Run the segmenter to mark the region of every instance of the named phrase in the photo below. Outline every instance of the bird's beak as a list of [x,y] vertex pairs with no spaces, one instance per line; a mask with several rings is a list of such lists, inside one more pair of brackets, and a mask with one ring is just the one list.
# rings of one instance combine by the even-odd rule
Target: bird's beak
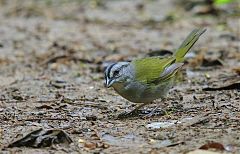
[[106,79],[105,86],[106,87],[108,88],[111,87],[114,82],[114,80]]

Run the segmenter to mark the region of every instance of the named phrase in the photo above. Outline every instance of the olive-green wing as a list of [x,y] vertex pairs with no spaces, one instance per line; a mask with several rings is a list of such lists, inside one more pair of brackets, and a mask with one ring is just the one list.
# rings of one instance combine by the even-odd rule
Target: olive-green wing
[[162,73],[164,72],[165,68],[174,63],[175,59],[174,57],[163,58],[155,57],[147,57],[149,58],[140,59],[132,61],[132,63],[135,69],[135,76],[136,80],[143,83],[148,84],[152,83],[160,78]]
[[135,69],[135,77],[137,81],[147,84],[158,84],[158,83],[166,81],[174,76],[179,69],[183,64],[184,57],[185,55],[195,43],[199,38],[206,30],[207,29],[203,29],[199,28],[192,31],[187,37],[176,51],[174,55],[170,57],[166,58],[153,57],[145,58],[137,60],[132,61],[132,63]]

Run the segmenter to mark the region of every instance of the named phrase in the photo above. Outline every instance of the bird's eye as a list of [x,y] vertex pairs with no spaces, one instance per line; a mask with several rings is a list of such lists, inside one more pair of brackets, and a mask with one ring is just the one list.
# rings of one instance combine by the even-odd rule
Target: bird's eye
[[119,76],[119,74],[120,70],[115,70],[117,71],[114,71],[113,75],[114,77]]

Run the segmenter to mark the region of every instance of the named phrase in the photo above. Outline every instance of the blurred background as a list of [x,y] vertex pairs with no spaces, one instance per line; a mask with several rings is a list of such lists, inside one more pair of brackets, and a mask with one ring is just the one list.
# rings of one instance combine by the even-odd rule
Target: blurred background
[[[68,153],[92,150],[96,152],[138,152],[145,152],[169,145],[174,145],[165,149],[157,149],[178,153],[189,151],[200,147],[208,141],[217,141],[223,143],[237,145],[239,150],[239,120],[240,106],[239,102],[240,72],[240,7],[239,0],[0,0],[0,139],[0,148],[11,143],[17,134],[22,134],[40,127],[46,129],[53,128],[62,129],[69,133],[74,143],[71,147],[63,150]],[[127,61],[148,56],[165,56],[171,54],[182,42],[185,37],[195,28],[205,27],[207,30],[187,55],[187,66],[183,69],[184,75],[183,80],[170,92],[168,101],[162,103],[161,107],[170,113],[170,115],[157,115],[154,120],[178,120],[182,118],[201,115],[210,111],[212,116],[183,130],[176,127],[174,131],[163,130],[155,132],[144,127],[139,128],[150,121],[146,119],[138,119],[122,121],[116,121],[108,117],[134,108],[135,104],[130,103],[118,95],[111,89],[103,88],[103,70],[109,63],[119,61]],[[63,151],[58,147],[54,149],[41,149],[46,152]],[[22,149],[23,153],[35,151],[39,149]],[[16,152],[13,148],[5,150]]]
[[[163,49],[167,49],[172,50],[178,46],[183,38],[194,28],[199,27],[206,27],[215,38],[209,38],[206,33],[205,39],[211,46],[202,45],[198,50],[211,47],[211,50],[221,50],[229,50],[229,43],[234,43],[234,40],[239,39],[239,1],[235,0],[172,0],[168,1],[148,0],[136,0],[132,1],[118,0],[27,0],[0,0],[1,33],[2,51],[17,54],[33,53],[40,56],[45,52],[50,53],[49,49],[54,43],[60,45],[65,45],[77,51],[87,52],[95,55],[102,54],[101,56],[112,56],[113,53],[120,53],[124,56],[130,56],[138,57],[150,50]],[[226,42],[225,39],[234,39],[230,42]],[[21,48],[21,50],[14,49]]]

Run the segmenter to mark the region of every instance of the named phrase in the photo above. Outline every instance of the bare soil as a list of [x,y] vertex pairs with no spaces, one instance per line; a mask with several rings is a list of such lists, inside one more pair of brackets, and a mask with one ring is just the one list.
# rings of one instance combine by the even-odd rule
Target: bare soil
[[[220,152],[240,153],[240,36],[239,5],[236,0],[234,3],[222,6],[213,6],[209,4],[198,4],[192,9],[185,7],[191,4],[191,1],[165,0],[166,1],[148,0],[127,1],[107,0],[102,1],[96,0],[91,1],[77,0],[68,1],[60,0],[44,0],[40,1],[32,0],[0,0],[0,145],[1,153],[185,153],[195,150],[208,143],[213,141],[221,144],[228,148]],[[141,110],[142,114],[146,114],[159,103],[166,114],[157,111],[155,115],[149,118],[142,118],[142,115],[120,120],[113,119],[120,113],[132,110],[137,104],[129,102],[114,92],[114,90],[105,88],[103,74],[104,68],[109,62],[124,61],[145,57],[150,53],[154,51],[168,50],[173,51],[180,45],[183,40],[193,29],[200,27],[206,27],[207,31],[199,40],[187,56],[186,64],[183,69],[182,81],[177,83],[175,87],[169,92],[168,99],[164,102],[159,100]],[[7,148],[10,143],[39,128],[48,129],[60,129],[65,131],[73,141],[71,144],[57,144],[50,147],[39,148],[19,147]],[[168,122],[175,121],[173,125],[163,128],[147,127],[154,122]]]

